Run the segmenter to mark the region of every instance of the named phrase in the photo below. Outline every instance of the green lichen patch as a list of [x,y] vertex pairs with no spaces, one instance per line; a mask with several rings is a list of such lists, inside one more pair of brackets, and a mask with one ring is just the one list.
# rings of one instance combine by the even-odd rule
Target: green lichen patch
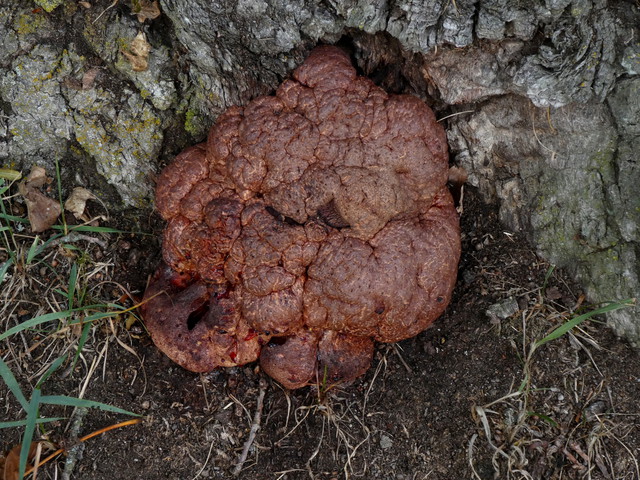
[[199,140],[205,137],[210,127],[215,122],[215,117],[206,114],[210,99],[204,95],[202,89],[194,89],[185,94],[183,99],[176,112],[184,115],[184,129],[194,140]]
[[64,156],[66,146],[71,130],[65,102],[61,95],[61,78],[69,73],[68,66],[63,60],[66,54],[48,45],[36,45],[29,53],[15,58],[8,73],[0,79],[0,95],[8,102],[13,113],[8,122],[8,129],[12,136],[9,146],[9,154],[21,159],[28,159],[32,155],[41,155],[53,158]]
[[25,12],[19,15],[18,15],[15,21],[15,30],[17,34],[22,36],[26,35],[30,35],[35,33],[42,29],[43,25],[46,23],[46,19],[44,15],[30,12]]
[[41,7],[47,12],[49,13],[53,11],[53,10],[64,3],[64,0],[34,0],[35,3]]
[[191,109],[186,111],[185,117],[185,121],[184,125],[185,129],[192,137],[197,138],[202,136],[206,133],[207,129],[205,120],[202,115]]
[[[155,114],[154,110],[139,97],[131,96],[122,109],[103,112],[93,112],[88,108],[94,95],[89,92],[77,92],[72,100],[72,105],[77,106],[73,116],[74,120],[75,136],[78,143],[96,162],[98,171],[113,185],[126,203],[138,207],[145,207],[149,205],[152,194],[148,177],[152,172],[152,161],[159,153],[163,138],[160,118]],[[102,95],[107,96],[101,100],[111,104],[115,103],[109,92],[103,91]]]

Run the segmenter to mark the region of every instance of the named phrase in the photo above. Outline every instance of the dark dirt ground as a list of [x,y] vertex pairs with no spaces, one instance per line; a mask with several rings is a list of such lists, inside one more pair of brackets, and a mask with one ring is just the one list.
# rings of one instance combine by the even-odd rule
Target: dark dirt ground
[[[479,479],[637,479],[640,454],[640,364],[637,353],[602,325],[591,321],[572,333],[539,348],[528,363],[524,361],[529,344],[572,316],[569,312],[582,301],[580,291],[558,270],[544,283],[549,268],[518,235],[502,231],[493,208],[482,204],[470,188],[466,193],[462,222],[463,254],[455,296],[445,315],[428,331],[396,345],[378,345],[370,371],[352,385],[321,392],[309,387],[288,393],[252,365],[197,375],[178,368],[155,348],[138,320],[127,331],[124,315],[96,323],[76,368],[67,376],[57,372],[44,384],[43,393],[78,396],[86,383],[84,397],[144,414],[144,423],[112,430],[87,441],[70,478],[79,479],[229,479],[248,434],[257,405],[261,380],[266,386],[260,427],[239,479],[275,480],[356,478],[412,480]],[[139,296],[159,257],[157,237],[110,235],[107,250],[87,244],[87,253],[110,266],[90,286],[114,281]],[[47,332],[31,332],[0,342],[0,353],[27,393],[34,386],[43,368],[64,349],[72,351],[78,340],[72,333],[55,335],[56,325]],[[128,417],[91,409],[85,416],[80,435],[123,421]],[[69,445],[69,419],[45,425],[40,434],[55,445]],[[9,420],[24,418],[18,404],[2,383],[0,387],[0,419]],[[33,315],[37,298],[31,298],[2,321],[2,331]],[[490,317],[485,310],[510,298],[517,302],[516,312],[504,319]],[[65,461],[63,455],[39,469],[38,479],[61,478]],[[21,441],[22,429],[0,430],[0,451],[6,451]],[[42,415],[72,416],[71,408],[42,407]],[[56,279],[47,273],[32,291],[32,297]],[[112,302],[123,292],[115,282],[103,291],[112,293]],[[148,231],[161,228],[155,218],[148,218]],[[51,341],[29,350],[46,333]],[[526,372],[531,381],[518,393]],[[59,255],[60,268],[64,268],[65,256]]]

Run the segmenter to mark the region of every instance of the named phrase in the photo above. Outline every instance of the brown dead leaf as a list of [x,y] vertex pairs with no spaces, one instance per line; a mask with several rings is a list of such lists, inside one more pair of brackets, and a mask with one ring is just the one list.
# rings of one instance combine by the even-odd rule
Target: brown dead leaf
[[139,32],[131,43],[130,48],[131,52],[135,55],[147,58],[151,49],[151,45],[147,41],[144,32]]
[[60,206],[58,202],[46,196],[36,189],[25,192],[24,196],[27,204],[28,216],[32,231],[36,233],[44,231],[48,229],[55,223],[61,212]]
[[146,71],[148,68],[148,56],[152,46],[147,42],[145,34],[143,32],[139,32],[135,38],[131,43],[128,51],[122,50],[122,54],[125,56],[131,65],[134,71]]
[[[18,480],[19,472],[19,464],[21,444],[18,444],[9,451],[5,458],[4,467],[0,472],[0,480]],[[38,442],[32,442],[29,450],[28,459],[28,464],[32,462],[37,448]]]
[[148,59],[136,56],[126,51],[122,51],[123,54],[127,59],[131,65],[134,71],[146,71],[148,68]]
[[86,9],[90,9],[92,7],[91,3],[90,3],[86,1],[81,1],[77,3],[79,3],[82,7]]
[[38,189],[51,181],[46,175],[46,171],[42,167],[34,166],[26,179],[21,182],[18,186],[19,193],[24,197],[27,208],[28,218],[31,226],[31,230],[35,233],[45,231],[53,225],[61,213],[61,208],[59,203],[43,194],[43,193]]
[[89,90],[93,88],[95,81],[96,77],[100,71],[100,67],[93,67],[84,73],[82,79],[82,90]]
[[65,202],[64,206],[65,210],[70,211],[78,220],[89,221],[85,214],[86,204],[88,200],[96,199],[96,196],[88,190],[82,187],[75,187],[71,194]]
[[139,22],[142,23],[147,19],[152,20],[160,16],[161,14],[160,8],[157,0],[151,2],[147,0],[138,0],[140,1],[133,0],[133,13],[136,15]]
[[563,296],[561,292],[558,287],[554,286],[546,289],[545,294],[548,300],[555,301],[561,299]]
[[137,320],[137,319],[134,314],[129,314],[126,319],[125,322],[125,328],[128,332],[130,330],[133,325]]
[[51,178],[47,177],[46,170],[42,167],[34,165],[25,180],[30,186],[35,188],[39,188],[43,186],[48,183],[51,183]]
[[79,91],[84,90],[91,90],[94,86],[96,77],[100,71],[100,67],[94,67],[86,71],[83,75],[82,80],[80,80],[71,76],[65,77],[63,81],[63,85],[68,88]]

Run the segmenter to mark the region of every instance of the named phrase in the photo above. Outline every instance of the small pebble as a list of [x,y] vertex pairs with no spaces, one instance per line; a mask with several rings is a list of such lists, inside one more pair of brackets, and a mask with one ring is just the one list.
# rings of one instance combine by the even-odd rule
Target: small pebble
[[393,446],[393,442],[391,438],[385,435],[381,435],[380,441],[380,445],[382,449],[388,449],[392,447]]
[[513,297],[509,297],[501,301],[490,306],[486,311],[487,316],[493,321],[497,323],[509,317],[517,312],[519,308],[517,301]]

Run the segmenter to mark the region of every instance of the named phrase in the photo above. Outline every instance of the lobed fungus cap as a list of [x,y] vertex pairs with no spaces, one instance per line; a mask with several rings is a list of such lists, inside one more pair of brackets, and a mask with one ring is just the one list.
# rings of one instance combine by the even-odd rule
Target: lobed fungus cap
[[205,143],[186,149],[160,175],[156,192],[157,208],[168,223],[163,237],[163,263],[147,288],[143,315],[155,344],[176,362],[192,371],[207,371],[219,366],[239,365],[259,359],[264,370],[290,389],[327,377],[330,382],[350,381],[367,370],[373,350],[373,341],[394,342],[413,336],[428,327],[446,309],[454,285],[460,251],[458,217],[446,186],[448,171],[446,136],[431,110],[419,99],[406,95],[389,95],[366,78],[357,76],[347,55],[337,47],[318,47],[273,96],[259,97],[244,107],[231,107],[215,122]]

